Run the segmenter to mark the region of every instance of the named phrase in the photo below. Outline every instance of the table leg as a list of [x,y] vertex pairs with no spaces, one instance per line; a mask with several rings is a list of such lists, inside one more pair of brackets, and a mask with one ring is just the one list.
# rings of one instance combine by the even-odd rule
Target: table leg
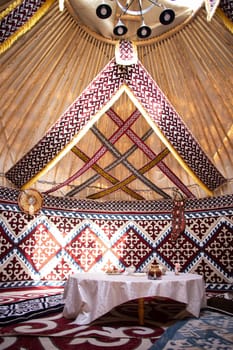
[[144,325],[144,298],[139,298],[138,301],[138,311],[139,323],[140,325]]

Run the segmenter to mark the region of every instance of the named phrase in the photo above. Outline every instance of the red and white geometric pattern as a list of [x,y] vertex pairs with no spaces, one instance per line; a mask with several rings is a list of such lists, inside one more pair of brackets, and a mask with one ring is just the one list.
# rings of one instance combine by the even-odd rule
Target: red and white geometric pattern
[[36,0],[38,1],[30,0],[26,0],[16,7],[6,16],[1,20],[0,25],[0,43],[2,43],[6,40],[12,35],[19,30],[22,26],[26,24],[27,22],[38,10],[46,1],[47,0]]
[[171,236],[173,240],[175,240],[184,232],[185,228],[185,201],[183,200],[175,200],[173,201],[172,218],[172,227]]
[[115,50],[116,63],[119,65],[129,65],[136,64],[138,59],[137,50],[137,49],[136,45],[132,42],[125,40],[121,40],[123,41],[119,41],[116,45]]
[[142,271],[153,261],[154,257],[169,270],[174,270],[175,263],[180,262],[182,271],[201,273],[210,289],[232,289],[233,265],[233,220],[232,195],[225,198],[202,200],[187,200],[185,210],[186,226],[184,232],[174,241],[171,237],[171,210],[161,210],[152,205],[150,210],[144,210],[128,209],[125,213],[102,206],[102,211],[94,210],[91,200],[86,202],[90,209],[83,209],[78,205],[83,202],[66,199],[67,209],[55,206],[56,200],[59,205],[59,198],[54,198],[54,207],[46,205],[50,198],[45,198],[45,205],[39,215],[32,217],[21,212],[16,201],[1,201],[0,212],[0,236],[1,240],[0,259],[1,268],[0,273],[1,286],[13,283],[18,284],[33,282],[40,283],[64,282],[70,274],[79,271],[90,271],[105,270],[110,267],[115,266],[123,269],[133,264],[138,271]]
[[6,177],[19,187],[26,183],[32,176],[36,174],[68,144],[72,139],[87,123],[91,118],[97,114],[115,94],[123,83],[124,75],[124,71],[121,66],[116,65],[113,59],[107,66],[102,73],[98,75],[79,97],[50,129],[46,135],[20,160],[6,173]]
[[183,122],[181,118],[166,97],[159,88],[140,62],[137,65],[128,67],[127,72],[126,83],[129,87],[138,101],[139,101],[148,114],[177,151],[182,158],[183,158],[193,171],[210,190],[213,190],[226,181],[208,158],[202,150],[200,146]]
[[129,66],[118,65],[114,58],[110,62],[60,118],[42,139],[20,160],[6,173],[6,177],[17,186],[21,187],[47,165],[78,133],[89,121],[93,117],[105,107],[107,103],[113,99],[116,93],[123,84],[127,85],[130,89],[134,96],[167,139],[197,176],[211,191],[215,189],[226,181],[207,157],[180,117],[166,97],[140,62]]

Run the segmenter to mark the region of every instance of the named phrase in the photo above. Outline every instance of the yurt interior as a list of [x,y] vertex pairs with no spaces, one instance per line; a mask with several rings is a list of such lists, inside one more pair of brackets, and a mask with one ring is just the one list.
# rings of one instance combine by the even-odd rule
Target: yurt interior
[[0,271],[0,350],[29,350],[102,350],[108,348],[130,350],[192,349],[227,350],[233,349],[233,75],[233,0],[0,0]]

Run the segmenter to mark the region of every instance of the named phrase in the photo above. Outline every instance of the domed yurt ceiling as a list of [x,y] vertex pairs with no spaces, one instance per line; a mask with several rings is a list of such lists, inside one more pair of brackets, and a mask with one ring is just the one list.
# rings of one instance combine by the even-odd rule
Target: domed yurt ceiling
[[[147,1],[95,0],[91,1],[77,0],[58,1],[52,0],[35,1],[24,0],[10,1],[4,0],[0,2],[1,18],[0,69],[0,94],[1,186],[20,189],[35,188],[43,194],[101,201],[166,200],[172,198],[176,190],[182,197],[201,198],[233,193],[233,116],[232,112],[233,90],[233,72],[232,1],[215,1],[216,9],[211,13],[205,2],[199,0]],[[123,62],[118,58],[123,55]]]

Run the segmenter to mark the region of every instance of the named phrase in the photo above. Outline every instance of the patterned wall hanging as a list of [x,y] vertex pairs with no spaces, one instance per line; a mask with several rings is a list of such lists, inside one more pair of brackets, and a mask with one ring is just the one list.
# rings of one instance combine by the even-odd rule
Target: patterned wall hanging
[[[6,173],[6,177],[18,187],[28,188],[56,164],[75,146],[78,141],[85,133],[114,103],[125,91],[136,106],[168,149],[183,167],[206,192],[209,196],[219,186],[225,182],[226,180],[215,167],[202,150],[197,142],[183,122],[181,118],[146,70],[140,62],[127,66],[118,65],[113,58],[109,64],[105,67],[68,109],[50,129],[44,137],[21,159]],[[127,50],[130,45],[123,45],[122,49]]]
[[174,189],[173,205],[172,212],[171,237],[174,241],[184,232],[185,228],[185,221],[186,223],[185,216],[185,200],[182,194],[176,189]]
[[174,271],[175,266],[178,261],[182,272],[198,273],[203,275],[208,289],[221,291],[233,289],[233,195],[201,199],[187,199],[185,209],[186,225],[183,233],[175,241],[171,239],[171,222],[172,200],[150,201],[133,201],[115,202],[111,201],[103,203],[97,201],[45,196],[43,207],[40,213],[32,217],[22,212],[19,207],[17,201],[19,191],[0,187],[0,230],[1,238],[0,261],[0,287],[9,286],[13,287],[35,285],[62,285],[71,273],[90,271],[102,271],[110,267],[116,266],[123,269],[133,264],[138,271],[144,271],[155,258],[158,262],[169,270]]

